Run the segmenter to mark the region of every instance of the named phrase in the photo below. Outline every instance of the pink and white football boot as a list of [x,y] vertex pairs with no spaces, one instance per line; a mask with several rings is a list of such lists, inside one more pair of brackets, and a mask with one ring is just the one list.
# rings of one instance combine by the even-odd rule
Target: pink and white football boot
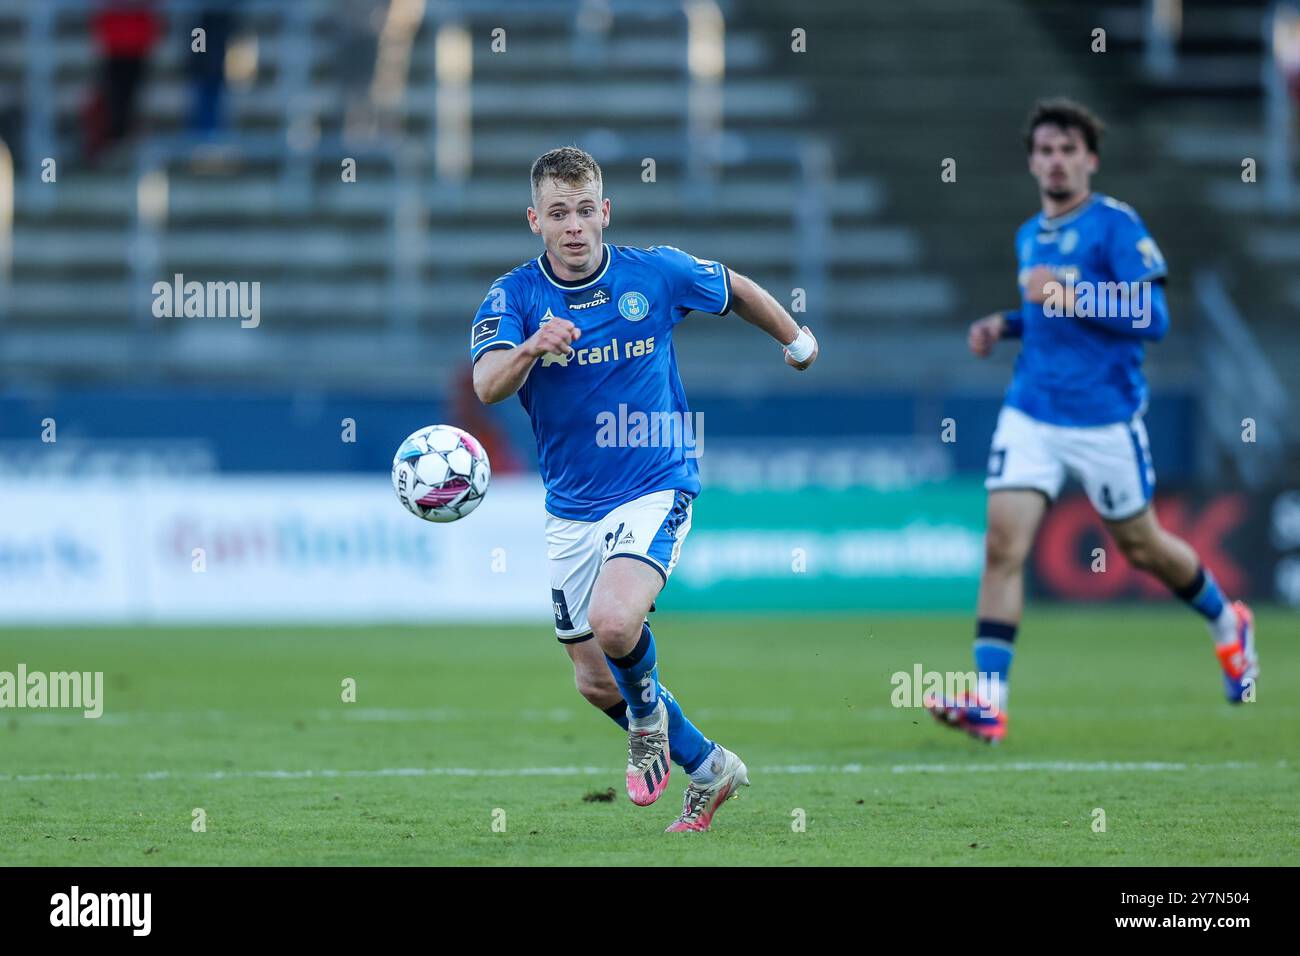
[[739,757],[718,745],[708,759],[717,762],[714,782],[704,787],[691,782],[685,793],[682,812],[678,819],[667,827],[666,832],[700,832],[709,830],[714,813],[729,798],[736,796],[740,786],[749,786],[747,767]]
[[630,718],[628,734],[628,761],[626,775],[627,791],[632,802],[640,806],[647,806],[655,802],[665,789],[670,773],[670,753],[668,733],[668,715],[664,702],[660,698],[652,715],[644,719]]

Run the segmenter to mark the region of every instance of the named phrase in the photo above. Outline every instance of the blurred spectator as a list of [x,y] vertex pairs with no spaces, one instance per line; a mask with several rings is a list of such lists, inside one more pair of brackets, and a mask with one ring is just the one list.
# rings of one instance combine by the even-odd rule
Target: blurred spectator
[[150,0],[107,0],[91,21],[92,31],[101,59],[100,88],[87,109],[86,124],[86,150],[88,159],[95,160],[108,148],[124,140],[133,131],[140,89],[146,73],[149,56],[163,34],[163,23]]
[[8,149],[16,162],[20,162],[24,152],[24,103],[20,89],[6,87],[0,90],[0,139]]
[[187,30],[184,35],[185,55],[191,81],[192,99],[190,119],[190,131],[201,136],[209,136],[219,131],[222,125],[222,100],[225,83],[225,63],[228,45],[235,26],[236,16],[230,8],[238,0],[226,0],[225,4],[210,4],[201,9],[196,26],[204,31],[206,52],[194,52],[192,48],[192,34]]
[[338,0],[334,60],[340,87],[344,137],[349,140],[371,138],[378,132],[378,119],[371,92],[378,55],[379,40],[388,14],[389,0]]

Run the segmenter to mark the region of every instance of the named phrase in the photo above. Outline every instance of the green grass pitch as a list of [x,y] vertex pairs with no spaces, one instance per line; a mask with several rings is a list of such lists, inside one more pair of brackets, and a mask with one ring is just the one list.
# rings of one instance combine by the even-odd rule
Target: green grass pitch
[[[747,760],[753,786],[721,809],[709,834],[668,835],[686,778],[677,767],[662,801],[648,809],[632,806],[623,792],[624,736],[573,691],[570,665],[546,626],[59,629],[0,631],[0,669],[104,671],[106,710],[98,722],[68,711],[0,710],[0,865],[445,864],[957,864],[1300,864],[1300,615],[1275,608],[1257,613],[1262,670],[1257,702],[1234,708],[1224,701],[1207,631],[1190,611],[1168,607],[1029,610],[1013,668],[1009,738],[994,749],[938,726],[922,711],[890,707],[890,675],[919,663],[932,670],[970,669],[969,616],[762,617],[653,615],[663,678],[701,728]],[[341,683],[356,679],[357,702],[341,701]],[[192,828],[196,808],[205,814],[206,831]],[[1105,813],[1105,832],[1095,832],[1096,809]],[[612,801],[583,799],[614,788]]]

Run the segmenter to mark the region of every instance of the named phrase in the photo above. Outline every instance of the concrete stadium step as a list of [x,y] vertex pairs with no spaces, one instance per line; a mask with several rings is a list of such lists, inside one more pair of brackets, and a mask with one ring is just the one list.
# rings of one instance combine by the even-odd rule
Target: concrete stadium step
[[[169,320],[154,320],[149,310],[153,298],[148,289],[130,292],[122,282],[90,280],[75,286],[56,280],[17,280],[13,284],[14,313],[10,325],[16,328],[37,326],[55,321],[84,323],[90,317],[126,326],[169,328],[177,322],[222,322],[216,318]],[[261,306],[264,323],[282,330],[300,323],[312,325],[345,325],[356,322],[387,326],[391,299],[386,279],[338,278],[326,275],[309,279],[272,279],[261,281]],[[944,319],[953,307],[952,289],[944,279],[919,275],[830,284],[828,305],[818,309],[818,316],[836,314],[858,321],[930,316]],[[458,334],[478,309],[490,280],[459,277],[420,281],[412,290],[421,328],[450,324]],[[786,285],[778,274],[755,273],[756,280],[778,291]],[[187,275],[186,280],[208,281],[206,276]]]
[[1273,266],[1300,267],[1300,216],[1289,228],[1273,227],[1257,227],[1249,234],[1249,251],[1263,263]]
[[[172,173],[168,189],[168,221],[202,223],[206,216],[229,222],[243,219],[275,222],[284,217],[309,219],[320,216],[382,218],[392,198],[392,178],[382,167],[372,174],[362,165],[357,183],[336,182],[337,168],[327,164],[321,172],[330,177],[314,187],[308,208],[297,214],[281,205],[282,189],[277,176],[196,177]],[[19,222],[59,222],[66,211],[88,222],[130,222],[137,204],[133,178],[65,170],[56,184],[24,183],[17,190],[16,215]],[[432,182],[432,176],[420,177],[420,198],[433,213],[450,221],[487,215],[517,218],[529,201],[524,162],[508,177],[492,178],[481,176],[451,191]],[[803,200],[786,178],[735,182],[730,174],[710,190],[708,210],[713,215],[787,221]],[[699,211],[699,201],[691,191],[673,183],[619,183],[607,177],[607,189],[620,219],[628,214],[655,220],[680,217],[684,211]],[[870,217],[880,214],[885,202],[885,187],[874,178],[858,177],[838,180],[825,201],[839,217]],[[41,206],[48,190],[51,206]]]
[[1248,157],[1263,158],[1266,154],[1267,143],[1262,130],[1243,125],[1231,127],[1198,125],[1182,127],[1171,132],[1165,140],[1165,149],[1173,157],[1183,163],[1222,167],[1240,177],[1242,159]]
[[[581,60],[575,63],[573,42],[566,34],[554,32],[524,39],[511,37],[506,54],[489,53],[490,32],[474,38],[472,69],[477,73],[499,76],[513,73],[530,74],[552,69],[558,63],[583,68]],[[680,77],[686,65],[686,52],[681,29],[657,35],[624,36],[615,32],[599,57],[593,55],[590,70],[597,71],[617,66],[621,75],[659,74]],[[94,43],[81,29],[69,30],[46,47],[44,55],[57,73],[70,80],[93,76],[96,68]],[[765,44],[752,34],[730,34],[725,38],[724,59],[727,73],[758,71],[769,61]],[[162,80],[183,79],[188,52],[178,34],[158,46],[149,57],[151,76]],[[21,22],[7,28],[0,22],[0,60],[9,68],[20,67],[26,55],[25,28]],[[427,39],[421,38],[413,45],[409,76],[416,83],[423,82],[435,59]],[[265,43],[256,50],[259,79],[265,81],[281,67],[279,46]],[[314,70],[327,65],[338,53],[332,36],[317,36],[309,56]],[[236,33],[235,39],[252,31],[247,28]]]
[[[681,79],[665,79],[662,83],[608,82],[583,92],[583,114],[589,125],[604,115],[630,121],[664,117],[680,122],[689,87]],[[547,117],[573,118],[572,84],[534,82],[528,98],[520,97],[516,81],[476,81],[471,96],[471,110],[477,120],[507,121],[513,118],[535,122]],[[729,78],[722,85],[725,114],[736,117],[792,116],[809,107],[809,98],[786,83],[759,79]],[[141,100],[141,119],[144,124],[178,125],[189,113],[190,91],[181,85],[148,85]],[[228,98],[229,121],[236,126],[282,123],[286,106],[274,96],[238,95]],[[399,111],[413,121],[434,115],[435,92],[427,87],[410,90]],[[80,84],[59,84],[53,107],[64,117],[76,118],[85,104],[86,92]],[[321,114],[332,114],[340,109],[338,91],[316,86],[297,105]]]
[[[387,229],[326,228],[314,223],[308,227],[176,230],[161,237],[161,256],[169,271],[176,263],[192,263],[211,276],[252,273],[262,269],[321,269],[374,268],[387,270],[395,252]],[[119,230],[76,230],[23,227],[15,232],[14,268],[20,271],[60,269],[74,263],[78,270],[128,265],[128,249]],[[789,230],[774,228],[761,232],[679,228],[674,234],[630,228],[617,233],[617,243],[636,247],[680,243],[698,255],[717,258],[750,269],[787,263],[791,257]],[[539,253],[538,241],[523,230],[425,235],[418,250],[418,261],[442,268],[460,268],[494,260],[523,262]],[[897,226],[842,231],[829,251],[831,263],[847,263],[856,268],[915,266],[920,256],[914,236]]]
[[1300,189],[1293,197],[1289,206],[1279,205],[1272,197],[1269,190],[1261,187],[1259,183],[1248,184],[1241,181],[1239,167],[1226,170],[1222,178],[1205,183],[1205,193],[1209,202],[1224,214],[1240,221],[1244,217],[1266,216],[1271,220],[1296,220],[1300,215]]
[[[241,222],[274,225],[284,222],[386,222],[393,193],[390,184],[332,184],[316,188],[304,210],[281,206],[281,186],[263,181],[233,183],[173,182],[168,194],[168,229],[193,228]],[[79,196],[66,196],[61,190],[75,188],[67,184],[28,186],[18,193],[16,219],[20,226],[81,228],[130,227],[137,202],[131,183],[123,180],[115,190],[100,186],[82,188]],[[426,186],[419,194],[432,220],[443,226],[489,221],[522,224],[523,211],[529,200],[526,187],[517,181],[507,184],[472,183],[453,204],[437,186]],[[709,196],[707,215],[792,229],[792,218],[802,199],[788,184],[722,184]],[[616,231],[625,222],[678,224],[684,216],[699,216],[702,207],[687,190],[658,183],[652,188],[608,186],[606,192],[612,197]],[[884,192],[870,180],[839,183],[826,201],[838,220],[846,224],[881,213]],[[35,191],[46,188],[56,190],[51,207],[36,206]]]

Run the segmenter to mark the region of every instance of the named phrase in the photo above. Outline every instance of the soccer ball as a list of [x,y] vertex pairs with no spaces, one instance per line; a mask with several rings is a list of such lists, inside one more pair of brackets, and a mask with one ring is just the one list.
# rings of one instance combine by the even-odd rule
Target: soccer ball
[[491,475],[489,459],[481,444],[469,433],[453,426],[440,424],[426,427],[414,432],[400,446],[392,463],[392,481],[396,494],[405,508],[422,519],[439,523],[459,520],[477,508],[486,493]]

